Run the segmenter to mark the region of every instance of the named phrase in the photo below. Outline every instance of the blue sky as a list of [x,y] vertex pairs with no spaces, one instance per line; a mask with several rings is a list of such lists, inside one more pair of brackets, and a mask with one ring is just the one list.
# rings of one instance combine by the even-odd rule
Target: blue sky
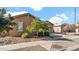
[[[16,13],[19,12],[17,13],[24,12],[28,13],[26,12],[30,13],[35,16],[38,17],[43,20],[47,20],[51,22],[56,24],[59,23],[59,24],[64,23],[74,23],[74,8],[72,7],[42,7],[38,8],[24,7],[4,7],[7,11],[12,13]],[[79,8],[75,9],[77,10],[77,19],[79,19],[78,17],[79,15],[79,10],[78,12]],[[2,6],[1,8],[3,8]]]

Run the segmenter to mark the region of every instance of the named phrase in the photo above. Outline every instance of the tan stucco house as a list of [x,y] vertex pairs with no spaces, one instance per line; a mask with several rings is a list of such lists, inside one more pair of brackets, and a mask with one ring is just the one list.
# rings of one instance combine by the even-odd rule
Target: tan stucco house
[[55,33],[61,33],[61,25],[57,25],[53,26],[53,29]]

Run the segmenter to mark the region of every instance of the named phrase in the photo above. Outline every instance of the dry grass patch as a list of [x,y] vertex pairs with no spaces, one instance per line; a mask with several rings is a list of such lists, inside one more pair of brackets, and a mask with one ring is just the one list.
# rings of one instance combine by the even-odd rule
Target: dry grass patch
[[41,38],[25,38],[25,39],[18,37],[2,37],[4,38],[0,38],[0,46],[6,45],[9,44],[14,44],[26,42],[30,42],[39,41],[43,41],[43,39]]

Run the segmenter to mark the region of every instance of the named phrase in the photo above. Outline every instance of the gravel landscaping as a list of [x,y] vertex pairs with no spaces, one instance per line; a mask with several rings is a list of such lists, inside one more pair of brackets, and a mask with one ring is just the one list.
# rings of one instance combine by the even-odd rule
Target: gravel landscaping
[[2,37],[4,38],[0,38],[0,46],[10,44],[14,44],[23,42],[27,42],[29,41],[21,38],[11,37]]

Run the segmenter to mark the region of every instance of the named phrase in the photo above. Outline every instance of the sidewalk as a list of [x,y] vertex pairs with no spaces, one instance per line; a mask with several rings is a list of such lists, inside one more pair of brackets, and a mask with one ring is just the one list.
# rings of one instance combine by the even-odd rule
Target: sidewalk
[[50,50],[52,43],[51,41],[38,41],[36,42],[27,42],[15,44],[6,45],[4,46],[0,46],[0,51],[5,51],[17,49],[22,48],[26,48],[27,46],[27,48],[32,46],[36,46],[39,45],[47,49],[48,50]]

